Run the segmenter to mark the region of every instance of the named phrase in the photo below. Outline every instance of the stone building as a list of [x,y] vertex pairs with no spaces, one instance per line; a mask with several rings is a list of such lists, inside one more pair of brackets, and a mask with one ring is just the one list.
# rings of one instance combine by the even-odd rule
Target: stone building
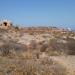
[[8,29],[12,26],[12,22],[11,22],[7,20],[4,20],[0,22],[0,28],[3,29]]

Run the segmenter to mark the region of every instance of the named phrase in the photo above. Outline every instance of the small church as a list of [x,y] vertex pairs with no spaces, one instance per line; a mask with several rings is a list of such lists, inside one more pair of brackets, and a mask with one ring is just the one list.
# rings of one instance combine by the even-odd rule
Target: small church
[[3,29],[8,29],[12,27],[12,22],[7,20],[4,20],[0,21],[0,28]]

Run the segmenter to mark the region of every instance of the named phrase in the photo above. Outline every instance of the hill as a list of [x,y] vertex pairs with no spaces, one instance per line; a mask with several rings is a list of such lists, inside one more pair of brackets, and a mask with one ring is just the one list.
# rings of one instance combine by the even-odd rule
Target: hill
[[[75,57],[74,58],[75,54],[75,32],[64,29],[59,28],[55,27],[28,27],[22,28],[14,26],[12,23],[4,20],[4,21],[1,22],[0,27],[0,75],[31,75],[74,75],[75,70],[74,63],[72,63]],[[70,69],[74,70],[72,71],[68,70]],[[71,58],[72,55],[72,60]],[[72,67],[73,64],[73,69]],[[67,65],[68,64],[70,65]]]

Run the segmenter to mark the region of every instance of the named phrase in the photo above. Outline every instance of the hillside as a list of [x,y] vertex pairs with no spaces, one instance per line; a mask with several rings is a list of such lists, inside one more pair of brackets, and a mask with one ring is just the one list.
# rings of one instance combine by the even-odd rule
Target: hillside
[[[63,29],[55,27],[26,27],[24,28],[16,27],[11,23],[7,21],[3,21],[1,24],[3,25],[1,26],[0,27],[0,75],[75,75],[74,59],[75,57],[75,32],[67,30],[68,29]],[[72,60],[71,58],[72,56]],[[72,66],[73,64],[73,68]],[[12,25],[9,25],[10,24]],[[73,71],[70,71],[71,70]]]

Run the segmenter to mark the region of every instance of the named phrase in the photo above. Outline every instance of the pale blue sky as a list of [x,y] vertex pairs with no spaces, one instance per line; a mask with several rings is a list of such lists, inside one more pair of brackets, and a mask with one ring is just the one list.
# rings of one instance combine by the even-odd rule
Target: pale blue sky
[[47,26],[45,25],[49,26],[52,25],[50,26],[55,25],[53,26],[68,27],[75,28],[75,0],[0,0],[0,19],[7,19],[12,21],[16,24],[19,24],[27,26],[27,25],[30,26],[34,26],[36,25],[39,26],[37,25],[42,26]]

